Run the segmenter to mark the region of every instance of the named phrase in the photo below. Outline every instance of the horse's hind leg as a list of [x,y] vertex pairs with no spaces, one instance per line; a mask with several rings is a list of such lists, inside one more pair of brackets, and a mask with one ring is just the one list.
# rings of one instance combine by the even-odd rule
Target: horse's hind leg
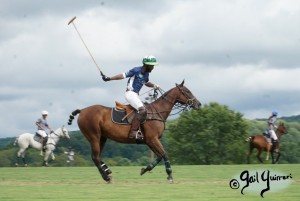
[[111,172],[107,166],[104,162],[100,160],[100,156],[99,158],[102,149],[101,149],[100,145],[102,144],[104,145],[105,141],[104,143],[102,142],[101,144],[101,140],[93,139],[95,140],[90,140],[92,154],[91,156],[94,163],[102,177],[106,182],[110,182],[111,180],[111,176],[109,175]]
[[[101,168],[110,178],[112,177],[108,175],[112,174],[112,172],[106,164],[100,159],[101,167]],[[107,138],[103,137],[101,137],[100,140],[100,157],[102,152],[102,151],[107,140]]]
[[249,151],[247,155],[247,163],[250,164],[250,158],[252,154],[254,147],[250,145]]
[[27,148],[23,149],[23,148],[19,150],[17,154],[17,161],[15,165],[16,167],[19,166],[20,160],[21,156],[22,158],[23,164],[26,168],[28,166],[25,159],[25,153]]
[[266,160],[269,160],[270,150],[271,150],[271,146],[268,142],[266,146],[267,146],[267,148],[266,152],[267,152]]
[[262,152],[262,150],[258,149],[257,158],[262,164],[263,162],[263,161],[260,156]]

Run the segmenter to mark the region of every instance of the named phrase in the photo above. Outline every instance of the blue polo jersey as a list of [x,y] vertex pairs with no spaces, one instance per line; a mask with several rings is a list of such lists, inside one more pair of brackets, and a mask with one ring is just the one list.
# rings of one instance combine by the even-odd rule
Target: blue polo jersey
[[137,93],[139,93],[139,92],[143,85],[149,81],[149,72],[142,72],[142,66],[138,66],[140,67],[135,67],[130,70],[122,75],[125,76],[123,77],[129,78],[127,85],[127,90],[131,90]]

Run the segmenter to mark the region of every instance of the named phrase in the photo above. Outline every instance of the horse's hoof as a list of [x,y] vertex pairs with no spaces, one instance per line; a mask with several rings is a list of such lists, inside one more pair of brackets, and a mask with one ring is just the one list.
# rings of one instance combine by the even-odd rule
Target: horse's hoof
[[111,184],[112,182],[112,175],[108,175],[106,180],[107,184]]
[[172,176],[168,176],[167,179],[168,180],[171,185],[174,181]]
[[140,174],[141,176],[148,171],[144,168],[142,168]]
[[18,167],[20,165],[17,163],[15,163],[15,167]]

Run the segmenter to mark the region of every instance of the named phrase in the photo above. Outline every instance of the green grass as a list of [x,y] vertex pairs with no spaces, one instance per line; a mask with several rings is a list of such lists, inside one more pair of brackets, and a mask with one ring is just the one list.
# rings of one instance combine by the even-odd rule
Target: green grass
[[[230,201],[251,200],[255,201],[259,199],[277,201],[298,201],[300,197],[300,165],[216,165],[206,166],[173,166],[173,171],[174,183],[170,185],[166,179],[167,176],[163,166],[156,167],[153,171],[142,176],[138,175],[141,167],[136,166],[126,167],[111,167],[113,174],[113,184],[107,184],[103,181],[95,167],[46,167],[48,168],[36,167],[0,168],[0,201],[13,201],[20,200],[24,201],[47,200],[55,201],[66,200],[85,200],[89,201],[100,200],[164,200],[168,201],[191,200],[203,201],[210,200],[226,200]],[[229,187],[229,182],[234,176],[238,175],[245,170],[263,170],[278,171],[287,174],[292,174],[292,183],[286,188],[282,190],[274,192],[266,192],[263,199],[260,197],[259,192],[250,192],[245,189],[245,195],[242,195],[240,189],[234,190]]]

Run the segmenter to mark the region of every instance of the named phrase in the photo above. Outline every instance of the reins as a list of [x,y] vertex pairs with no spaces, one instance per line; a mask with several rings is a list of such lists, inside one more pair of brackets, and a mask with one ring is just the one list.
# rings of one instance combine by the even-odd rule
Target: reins
[[[59,135],[53,131],[49,134],[49,138],[53,140],[52,141],[55,143],[46,143],[49,144],[53,144],[55,146],[57,142],[53,136],[51,136],[52,133],[58,137],[59,140],[60,136],[61,135]],[[63,128],[61,128],[64,138],[65,136],[65,132],[64,134]]]
[[[153,108],[155,111],[154,113],[152,109],[150,113],[148,110],[148,114],[157,114],[159,115],[161,119],[155,119],[157,120],[166,121],[166,119],[164,119],[161,113],[165,113],[174,111],[175,110],[180,110],[175,113],[169,114],[169,116],[172,116],[180,113],[184,111],[189,110],[194,103],[194,99],[191,99],[188,95],[180,86],[176,84],[176,86],[180,91],[187,99],[187,101],[178,100],[176,97],[176,99],[170,95],[167,94],[171,91],[166,92],[160,88],[158,91],[160,92],[161,96],[158,98],[157,99],[158,94],[157,90],[154,89],[154,93],[153,95],[155,99],[155,101],[149,104],[150,108]],[[159,112],[155,106],[155,104],[158,99],[162,99],[168,102],[168,103],[173,104],[173,100],[175,99],[175,103],[172,108],[171,110],[160,111]]]

